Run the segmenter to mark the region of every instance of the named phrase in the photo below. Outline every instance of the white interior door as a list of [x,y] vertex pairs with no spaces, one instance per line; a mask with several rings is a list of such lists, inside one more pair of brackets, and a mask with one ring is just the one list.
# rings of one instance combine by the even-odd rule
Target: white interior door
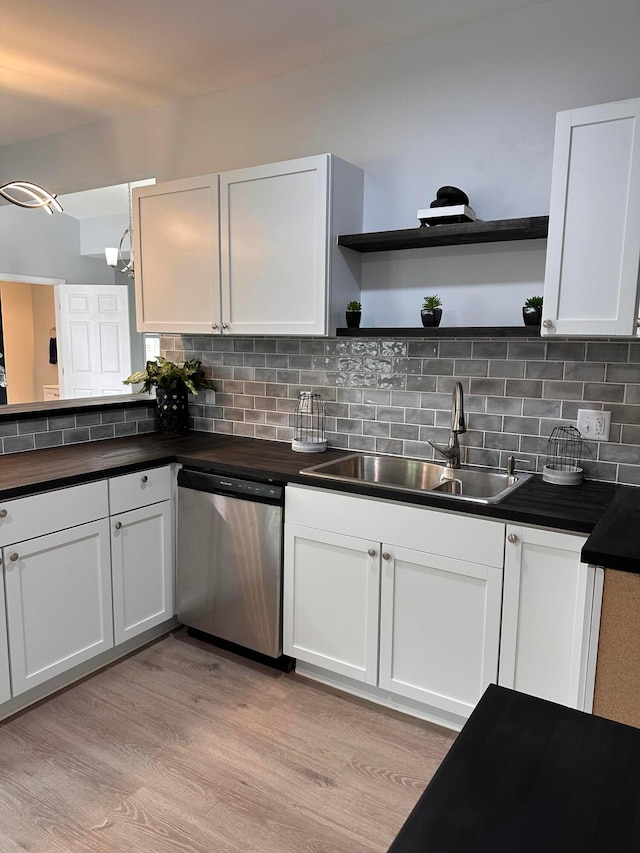
[[122,385],[122,380],[131,374],[131,352],[129,327],[128,288],[124,285],[65,285],[58,285],[57,305],[58,309],[57,331],[60,374],[60,398],[79,398],[122,394],[131,392],[131,386]]

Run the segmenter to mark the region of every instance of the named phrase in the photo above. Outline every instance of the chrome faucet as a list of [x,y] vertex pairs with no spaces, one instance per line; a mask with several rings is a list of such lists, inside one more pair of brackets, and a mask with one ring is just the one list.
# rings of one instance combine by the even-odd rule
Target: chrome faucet
[[463,389],[460,382],[456,382],[454,387],[452,396],[451,421],[451,431],[449,441],[447,447],[440,446],[430,439],[428,439],[428,443],[444,458],[447,460],[447,468],[460,468],[460,448],[458,439],[458,435],[466,432],[463,398]]

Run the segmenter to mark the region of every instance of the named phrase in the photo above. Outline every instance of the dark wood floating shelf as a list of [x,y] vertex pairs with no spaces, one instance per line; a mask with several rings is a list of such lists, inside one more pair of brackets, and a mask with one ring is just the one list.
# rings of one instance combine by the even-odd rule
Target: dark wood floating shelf
[[338,236],[338,245],[363,253],[385,251],[481,243],[539,239],[546,238],[548,233],[548,216],[541,216],[489,221],[480,221],[450,225],[427,226],[408,229]]
[[336,337],[349,337],[404,338],[408,337],[431,338],[521,338],[540,338],[540,326],[518,326],[514,327],[414,327],[348,328],[336,328]]

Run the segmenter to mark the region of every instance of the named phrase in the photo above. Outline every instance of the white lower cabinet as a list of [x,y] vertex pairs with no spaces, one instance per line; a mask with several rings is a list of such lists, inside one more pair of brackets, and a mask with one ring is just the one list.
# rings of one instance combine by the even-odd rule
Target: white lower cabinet
[[5,573],[7,620],[10,657],[12,693],[17,695],[58,675],[113,646],[112,604],[110,566],[109,531],[107,519],[102,519],[7,546],[2,550]]
[[174,614],[174,594],[172,548],[173,538],[171,534],[172,520],[171,501],[167,500],[160,503],[125,512],[111,518],[112,575],[113,579],[113,611],[115,643],[119,644],[171,618]]
[[463,561],[393,546],[382,545],[379,686],[394,693],[464,717],[468,716],[489,683],[495,682],[498,668],[502,568]]
[[580,551],[587,537],[533,528],[508,526],[505,556],[504,593],[500,657],[499,684],[533,695],[581,710],[590,711],[592,703],[592,688],[589,670],[590,652],[597,640],[599,616],[596,575],[603,570],[580,563]]
[[6,620],[2,617],[5,612],[5,604],[4,585],[0,578],[0,704],[11,699],[11,689],[9,663],[9,657],[6,627]]
[[469,716],[488,684],[497,681],[504,538],[504,523],[424,508],[299,487],[288,487],[286,507],[284,589],[284,652],[306,663],[419,703],[433,713],[443,712],[462,720]]
[[285,527],[285,585],[284,636],[285,653],[337,673],[374,686],[377,682],[378,660],[378,625],[380,570],[378,542],[287,523]]
[[4,584],[0,581],[0,705],[20,695],[173,618],[174,614],[173,501],[173,473],[170,465],[11,500],[0,504],[0,538]]

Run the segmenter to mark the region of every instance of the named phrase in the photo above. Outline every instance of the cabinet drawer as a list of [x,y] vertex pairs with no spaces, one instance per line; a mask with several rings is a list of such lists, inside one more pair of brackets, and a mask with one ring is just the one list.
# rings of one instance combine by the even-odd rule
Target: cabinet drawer
[[148,469],[109,479],[109,491],[110,513],[112,515],[170,499],[172,495],[172,467],[168,465],[158,468]]
[[396,545],[427,553],[436,554],[474,563],[503,568],[505,523],[454,512],[365,497],[359,497],[327,490],[290,485],[286,491],[285,513],[287,522]]
[[21,498],[0,502],[0,546],[22,541],[106,517],[108,513],[108,503],[107,484],[105,480],[94,482]]

